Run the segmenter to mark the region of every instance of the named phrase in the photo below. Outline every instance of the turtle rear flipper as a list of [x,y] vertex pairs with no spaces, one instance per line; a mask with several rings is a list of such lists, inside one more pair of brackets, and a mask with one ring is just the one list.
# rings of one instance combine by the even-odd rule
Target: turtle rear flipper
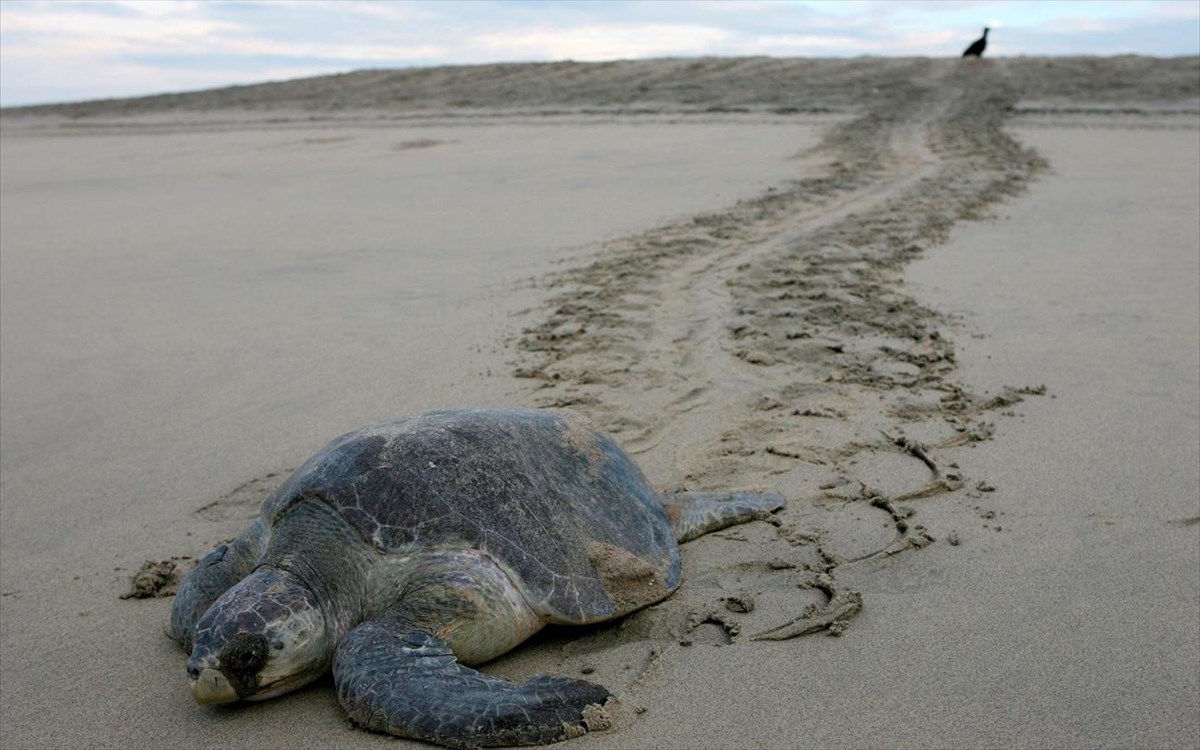
[[785,499],[775,493],[731,492],[681,492],[664,495],[662,503],[679,543],[683,543],[713,531],[759,518],[785,505]]
[[444,641],[424,631],[405,629],[389,619],[364,622],[349,633],[337,651],[333,670],[339,700],[354,723],[370,729],[456,748],[546,744],[581,734],[589,729],[585,715],[587,707],[604,703],[611,696],[605,688],[582,680],[537,676],[520,685],[480,673],[459,663]]

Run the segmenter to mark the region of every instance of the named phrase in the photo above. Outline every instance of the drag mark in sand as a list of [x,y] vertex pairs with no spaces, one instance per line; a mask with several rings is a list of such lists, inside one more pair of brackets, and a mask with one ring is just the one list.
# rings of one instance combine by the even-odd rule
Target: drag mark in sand
[[[636,452],[650,450],[672,434],[688,434],[686,451],[706,466],[710,457],[694,451],[695,443],[730,442],[747,413],[783,411],[797,417],[849,413],[836,405],[856,386],[874,390],[943,390],[962,391],[942,382],[953,367],[953,345],[935,328],[940,318],[901,291],[901,269],[927,245],[944,240],[954,220],[978,217],[987,205],[1018,190],[1041,162],[998,129],[1013,94],[995,72],[931,69],[923,83],[905,77],[880,81],[881,97],[865,114],[835,129],[806,160],[823,164],[822,172],[736,206],[612,243],[590,265],[564,273],[550,283],[563,291],[553,299],[547,320],[526,330],[516,345],[524,354],[517,375],[542,379],[542,404],[584,410]],[[771,455],[798,455],[776,445]]]
[[[582,410],[632,452],[652,454],[644,462],[670,467],[674,490],[754,487],[768,481],[794,499],[770,537],[762,537],[749,553],[721,556],[721,570],[695,574],[673,599],[630,620],[660,622],[646,634],[669,632],[686,646],[687,625],[728,594],[726,577],[787,552],[796,561],[755,575],[788,577],[791,585],[825,593],[802,616],[763,637],[788,637],[835,626],[838,634],[862,605],[860,596],[836,586],[836,567],[926,546],[935,540],[927,530],[906,520],[913,511],[895,504],[962,489],[964,482],[954,463],[943,472],[934,455],[939,450],[989,439],[993,429],[985,415],[1043,390],[1016,388],[989,400],[953,381],[955,354],[943,317],[905,292],[902,269],[928,246],[945,241],[955,222],[983,217],[996,202],[1019,193],[1045,163],[1001,129],[1019,94],[1002,65],[926,61],[922,74],[881,72],[871,102],[859,116],[835,127],[802,162],[810,175],[734,206],[603,245],[589,264],[553,276],[545,320],[526,328],[516,342],[519,376],[539,380],[533,397],[542,405]],[[853,550],[836,551],[822,529],[804,521],[804,490],[820,486],[823,502],[843,503],[865,541]],[[855,475],[861,457],[894,453],[922,463],[933,476],[912,488],[873,489]],[[906,436],[906,429],[919,431],[922,441]],[[871,532],[882,523],[891,533]]]

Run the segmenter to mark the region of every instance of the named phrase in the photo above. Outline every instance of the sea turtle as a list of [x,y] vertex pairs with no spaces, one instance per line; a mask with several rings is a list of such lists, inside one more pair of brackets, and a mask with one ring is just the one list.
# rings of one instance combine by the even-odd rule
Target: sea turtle
[[784,505],[779,495],[746,493],[655,493],[630,457],[582,416],[564,410],[475,410],[435,411],[369,426],[335,439],[305,463],[265,501],[259,517],[234,542],[216,547],[182,583],[171,613],[170,634],[192,653],[186,667],[193,697],[201,704],[267,699],[291,691],[332,669],[339,700],[354,723],[375,730],[457,747],[548,743],[583,733],[610,692],[593,682],[538,675],[519,685],[468,668],[511,650],[546,624],[587,624],[616,618],[669,596],[680,583],[679,541],[760,516]]

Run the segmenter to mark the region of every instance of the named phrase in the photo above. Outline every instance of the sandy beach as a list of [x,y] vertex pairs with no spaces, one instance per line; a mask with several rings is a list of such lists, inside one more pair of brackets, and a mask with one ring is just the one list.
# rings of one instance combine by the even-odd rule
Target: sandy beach
[[142,562],[173,560],[183,573],[215,544],[240,532],[272,489],[327,440],[367,423],[433,408],[516,406],[576,409],[618,439],[661,490],[770,489],[789,499],[774,519],[731,528],[684,545],[683,585],[671,598],[609,625],[548,629],[483,670],[516,681],[534,674],[584,676],[612,690],[611,725],[560,748],[1195,747],[1200,736],[1200,59],[1086,58],[796,60],[763,58],[476,66],[362,73],[158,97],[0,111],[0,745],[7,747],[428,747],[351,728],[328,678],[280,699],[225,708],[197,707],[185,686],[185,653],[163,633],[171,598],[121,599]]

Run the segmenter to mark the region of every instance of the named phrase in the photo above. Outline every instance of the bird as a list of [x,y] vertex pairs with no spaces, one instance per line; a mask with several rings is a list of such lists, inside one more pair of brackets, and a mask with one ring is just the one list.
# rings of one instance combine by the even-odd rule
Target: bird
[[985,27],[983,30],[983,36],[971,44],[963,53],[962,57],[981,57],[986,47],[989,28]]

